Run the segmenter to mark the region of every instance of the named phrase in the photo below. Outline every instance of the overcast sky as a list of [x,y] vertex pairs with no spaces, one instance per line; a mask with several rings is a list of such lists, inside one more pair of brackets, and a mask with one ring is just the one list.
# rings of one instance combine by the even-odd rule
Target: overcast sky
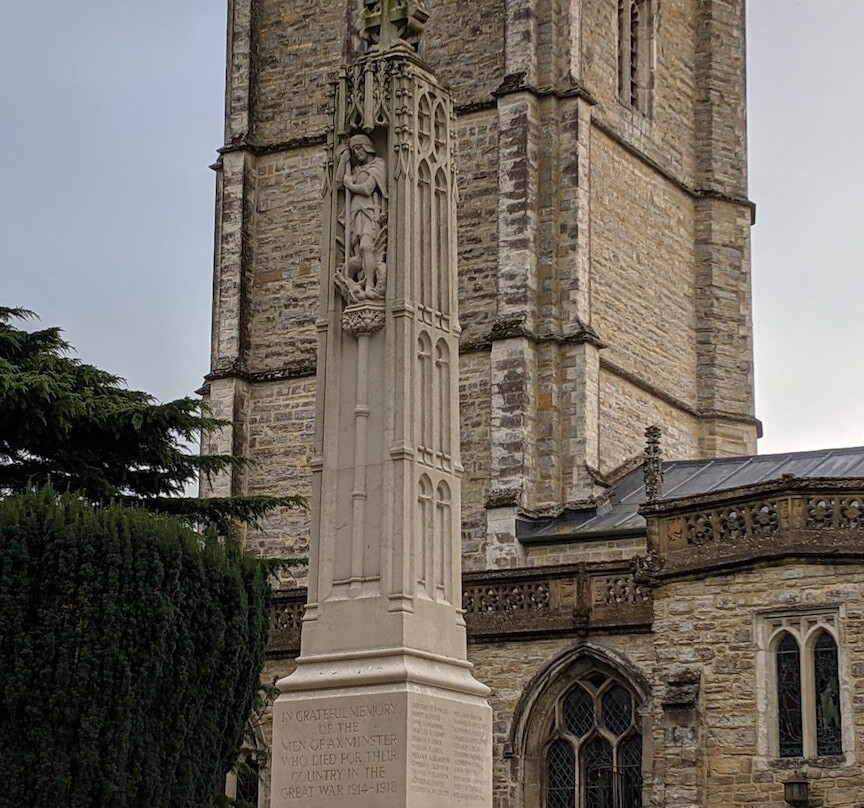
[[[166,399],[188,394],[199,385],[208,365],[215,176],[208,168],[221,144],[225,14],[223,0],[29,0],[4,4],[0,41],[0,152],[5,166],[0,192],[0,304],[23,305],[40,313],[44,325],[61,325],[83,359],[125,377],[130,385]],[[757,415],[765,422],[761,453],[864,444],[864,397],[861,239],[864,235],[864,103],[859,72],[851,69],[864,27],[864,4],[858,0],[749,0],[750,197],[759,205],[753,243],[756,344]]]

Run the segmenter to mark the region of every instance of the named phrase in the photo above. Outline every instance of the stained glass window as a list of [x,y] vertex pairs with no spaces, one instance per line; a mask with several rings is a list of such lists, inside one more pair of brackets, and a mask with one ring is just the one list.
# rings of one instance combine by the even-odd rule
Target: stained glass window
[[621,794],[621,804],[630,808],[641,808],[642,804],[641,796],[642,790],[642,737],[638,734],[632,734],[621,747],[619,754],[619,768],[621,776],[620,788]]
[[575,796],[575,755],[572,747],[567,741],[559,739],[552,743],[547,752],[546,759],[546,808],[573,808]]
[[567,732],[577,737],[583,737],[595,726],[594,705],[593,699],[582,687],[577,687],[566,698],[564,704],[564,721]]
[[777,679],[777,698],[780,757],[794,757],[803,755],[802,707],[800,654],[798,643],[791,634],[786,633],[777,648],[776,657]]
[[813,653],[816,717],[816,738],[818,755],[842,755],[841,719],[837,646],[832,636],[826,631],[822,631],[814,644]]

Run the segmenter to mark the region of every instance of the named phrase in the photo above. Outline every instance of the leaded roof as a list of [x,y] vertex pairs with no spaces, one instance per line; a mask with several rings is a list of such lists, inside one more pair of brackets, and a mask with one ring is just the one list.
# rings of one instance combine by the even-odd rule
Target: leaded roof
[[[777,480],[786,475],[811,479],[823,478],[838,479],[864,478],[864,446],[801,452],[664,462],[663,499],[673,499],[711,494]],[[608,500],[595,509],[565,512],[554,518],[536,520],[520,519],[517,523],[517,536],[525,543],[543,542],[576,538],[589,539],[644,534],[646,520],[637,512],[645,497],[642,466],[638,466],[613,484],[608,493]]]

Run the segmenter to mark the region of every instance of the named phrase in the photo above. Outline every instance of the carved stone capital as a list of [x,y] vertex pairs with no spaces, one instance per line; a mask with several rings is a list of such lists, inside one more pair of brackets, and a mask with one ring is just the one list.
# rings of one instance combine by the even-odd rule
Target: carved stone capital
[[484,502],[485,508],[490,509],[505,507],[516,507],[520,504],[522,492],[520,488],[501,487],[503,488],[490,488],[487,492],[484,498]]
[[385,324],[385,308],[383,303],[358,303],[346,307],[342,314],[342,326],[345,331],[356,337],[366,334],[372,334],[382,329]]

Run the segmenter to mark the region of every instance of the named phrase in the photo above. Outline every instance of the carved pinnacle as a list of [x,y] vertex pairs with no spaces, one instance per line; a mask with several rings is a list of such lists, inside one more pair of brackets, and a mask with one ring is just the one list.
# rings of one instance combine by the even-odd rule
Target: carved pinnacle
[[651,502],[661,498],[663,494],[663,481],[662,452],[660,443],[661,431],[657,426],[650,426],[645,430],[646,444],[644,452],[643,473],[646,502]]

